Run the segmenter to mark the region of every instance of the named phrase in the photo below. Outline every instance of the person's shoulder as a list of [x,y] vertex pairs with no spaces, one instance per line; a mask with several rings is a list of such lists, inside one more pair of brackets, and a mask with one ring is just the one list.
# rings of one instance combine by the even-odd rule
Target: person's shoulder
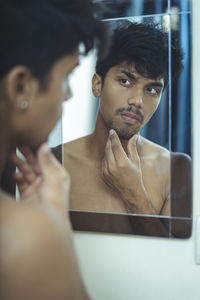
[[64,148],[64,153],[74,153],[74,152],[82,150],[85,146],[85,145],[87,142],[90,136],[85,136],[77,139],[64,144],[63,146]]
[[72,164],[74,167],[74,163],[78,163],[78,164],[86,159],[87,155],[87,151],[89,143],[89,140],[90,136],[86,136],[80,138],[64,144],[63,146],[64,162],[65,166],[69,169]]
[[89,142],[90,135],[88,135],[68,142],[57,146],[51,149],[56,158],[61,162],[62,162],[64,158],[64,163],[68,165],[73,162],[79,158],[84,156],[85,150],[86,149]]
[[188,154],[180,152],[173,152],[149,140],[142,137],[142,141],[145,149],[146,157],[152,160],[157,162],[157,164],[165,165],[167,166],[175,170],[175,169],[184,170],[188,169],[188,172],[191,171],[192,163],[191,157]]
[[53,210],[51,206],[38,205],[37,203],[27,202],[16,202],[14,198],[4,193],[1,193],[0,198],[0,238],[4,240],[5,232],[9,232],[9,240],[6,236],[6,242],[9,242],[10,244],[15,243],[17,236],[19,241],[23,242],[21,245],[25,247],[29,246],[33,251],[32,245],[37,245],[38,241],[41,245],[45,240],[45,243],[51,243],[55,238],[59,240],[59,236],[62,235],[63,227],[61,226],[62,222],[61,217],[57,212]]
[[170,151],[164,147],[149,140],[143,137],[140,138],[142,138],[142,142],[145,149],[145,154],[151,158],[153,159],[160,160],[165,160],[167,163],[170,159]]
[[[55,218],[52,214],[52,217],[49,212],[35,204],[29,203],[16,202],[14,198],[8,196],[3,194],[0,198],[0,222],[1,226],[0,227],[1,237],[4,230],[12,232],[13,236],[17,235],[26,236],[28,239],[26,239],[26,242],[33,242],[34,238],[39,239],[43,234],[46,235],[46,229],[52,227],[56,227],[54,223],[55,223]],[[31,237],[31,240],[27,237]],[[12,242],[12,240],[9,241]]]
[[[5,299],[34,299],[29,294],[33,293],[38,300],[44,292],[44,299],[51,299],[51,293],[59,297],[63,292],[63,288],[60,292],[56,291],[56,278],[62,279],[60,275],[64,278],[66,268],[63,269],[63,260],[66,260],[67,249],[66,244],[61,227],[54,217],[42,210],[39,206],[28,203],[17,203],[9,197],[2,196],[0,200],[0,208],[1,212],[0,219],[0,261],[1,267],[0,271],[1,283],[1,291],[8,297]],[[38,288],[35,292],[35,283]],[[10,289],[7,288],[8,282]],[[65,295],[67,294],[67,290],[65,290]],[[23,286],[20,285],[23,281]],[[62,283],[61,287],[65,286]],[[48,284],[50,286],[47,290]]]

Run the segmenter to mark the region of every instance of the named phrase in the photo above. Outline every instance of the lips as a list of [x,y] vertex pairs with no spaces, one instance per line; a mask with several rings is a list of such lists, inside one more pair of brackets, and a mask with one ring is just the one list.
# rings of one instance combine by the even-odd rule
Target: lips
[[123,119],[127,122],[131,123],[140,122],[141,120],[139,116],[135,114],[128,112],[125,112],[121,113],[122,120]]

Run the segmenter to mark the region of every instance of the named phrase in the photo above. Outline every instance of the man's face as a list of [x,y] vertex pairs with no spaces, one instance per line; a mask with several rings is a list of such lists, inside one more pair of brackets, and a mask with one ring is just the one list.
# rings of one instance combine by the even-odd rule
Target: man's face
[[122,63],[109,69],[104,81],[103,87],[101,87],[100,100],[100,114],[109,129],[115,129],[120,138],[128,140],[135,134],[148,122],[158,106],[164,85],[164,78],[150,79],[138,74],[134,67],[129,67],[125,64]]
[[47,140],[49,133],[51,132],[59,118],[61,117],[62,109],[62,102],[68,100],[71,96],[71,91],[67,81],[69,76],[73,69],[77,66],[78,62],[78,52],[75,52],[74,54],[66,56],[58,60],[53,66],[50,72],[49,81],[45,90],[40,90],[39,83],[36,79],[37,84],[37,88],[29,102],[29,106],[26,112],[24,112],[25,115],[23,121],[23,128],[20,127],[20,136],[17,144],[25,144],[29,146],[33,149],[36,149],[43,141]]

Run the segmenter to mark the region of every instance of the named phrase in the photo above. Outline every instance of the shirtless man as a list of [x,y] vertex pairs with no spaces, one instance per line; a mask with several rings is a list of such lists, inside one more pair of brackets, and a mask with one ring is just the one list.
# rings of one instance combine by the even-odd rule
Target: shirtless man
[[[139,133],[141,129],[150,119],[158,107],[163,90],[168,85],[168,35],[153,25],[132,23],[127,21],[115,30],[112,39],[112,46],[104,59],[97,59],[96,70],[92,80],[92,88],[94,96],[100,98],[100,103],[94,132],[90,135],[71,142],[64,145],[64,163],[71,177],[70,209],[74,210],[87,211],[125,213],[134,213],[152,215],[170,215],[170,151],[142,137]],[[173,78],[182,70],[182,55],[177,43],[172,38],[172,76]]]
[[13,153],[11,159],[20,170],[15,176],[21,195],[20,202],[16,203],[14,198],[0,190],[0,298],[4,300],[67,300],[85,300],[89,298],[83,284],[78,267],[74,250],[70,223],[67,211],[68,207],[69,179],[68,174],[51,153],[48,145],[44,142],[60,117],[62,109],[62,102],[70,98],[70,89],[67,83],[68,76],[77,65],[79,56],[78,49],[80,41],[85,45],[85,54],[94,47],[95,41],[99,42],[104,40],[105,32],[103,24],[93,18],[94,7],[89,0],[28,0],[0,0],[0,34],[2,42],[0,49],[0,134],[1,138],[0,153],[0,175],[4,167],[5,163],[10,155],[11,150],[17,146],[25,156],[25,162]]

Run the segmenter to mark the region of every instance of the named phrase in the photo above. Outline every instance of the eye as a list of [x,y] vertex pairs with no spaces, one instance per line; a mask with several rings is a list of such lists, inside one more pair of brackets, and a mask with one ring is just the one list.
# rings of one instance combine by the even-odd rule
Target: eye
[[125,78],[122,78],[119,80],[122,85],[125,86],[130,86],[131,84],[130,80],[129,80]]
[[153,95],[159,95],[160,94],[160,90],[150,87],[148,87],[147,90],[147,92]]

